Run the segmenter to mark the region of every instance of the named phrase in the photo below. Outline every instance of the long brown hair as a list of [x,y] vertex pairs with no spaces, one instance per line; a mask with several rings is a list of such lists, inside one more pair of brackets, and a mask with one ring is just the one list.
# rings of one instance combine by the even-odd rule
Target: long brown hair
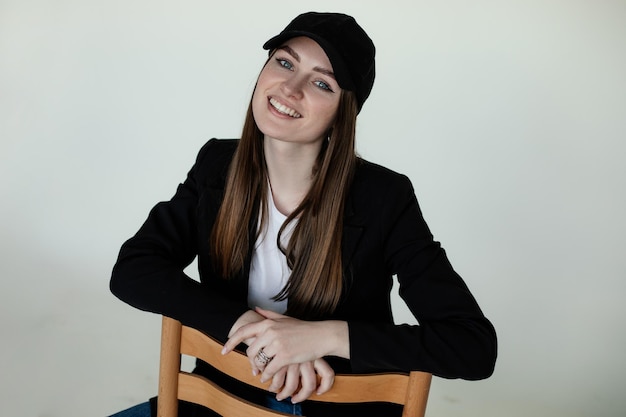
[[[357,103],[353,92],[342,90],[335,120],[327,141],[323,145],[313,172],[313,183],[308,193],[298,207],[288,217],[280,230],[277,243],[280,247],[280,237],[286,225],[294,219],[298,219],[287,247],[282,249],[292,272],[286,286],[275,298],[288,300],[287,314],[294,317],[311,319],[322,317],[334,311],[340,301],[343,285],[343,271],[341,255],[341,245],[345,199],[354,173],[356,163],[355,138]],[[210,243],[212,259],[216,270],[226,278],[231,278],[243,269],[251,246],[249,226],[256,227],[255,239],[266,223],[267,217],[268,176],[263,149],[263,135],[254,121],[251,102],[247,111],[241,139],[230,166],[225,189],[225,195],[212,232]],[[259,216],[262,223],[257,227]]]

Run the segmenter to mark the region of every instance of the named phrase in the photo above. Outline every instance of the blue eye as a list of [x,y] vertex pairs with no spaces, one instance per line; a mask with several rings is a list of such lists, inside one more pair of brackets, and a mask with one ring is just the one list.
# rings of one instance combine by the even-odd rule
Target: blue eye
[[280,66],[290,70],[293,68],[293,65],[287,60],[279,58],[276,59],[276,60]]
[[315,81],[314,84],[318,87],[324,90],[331,91],[331,92],[333,91],[328,84],[323,81]]

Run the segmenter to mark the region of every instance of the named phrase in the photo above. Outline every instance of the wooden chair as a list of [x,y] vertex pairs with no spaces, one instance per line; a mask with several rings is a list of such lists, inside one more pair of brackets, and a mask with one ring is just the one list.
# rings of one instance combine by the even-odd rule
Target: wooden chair
[[[204,333],[183,325],[178,321],[164,316],[162,326],[161,354],[158,397],[158,417],[177,417],[179,399],[204,406],[226,417],[243,416],[266,417],[285,416],[285,414],[253,404],[227,392],[212,382],[201,376],[181,371],[181,354],[199,358],[221,371],[252,386],[266,390],[269,383],[261,384],[258,378],[251,375],[248,358],[240,352],[233,352],[227,355],[221,355],[222,344]],[[423,372],[414,371],[409,374],[390,373],[365,375],[336,375],[332,389],[325,394],[312,396],[309,400],[345,403],[372,402],[377,401],[394,403],[403,405],[403,417],[424,417],[432,374]]]

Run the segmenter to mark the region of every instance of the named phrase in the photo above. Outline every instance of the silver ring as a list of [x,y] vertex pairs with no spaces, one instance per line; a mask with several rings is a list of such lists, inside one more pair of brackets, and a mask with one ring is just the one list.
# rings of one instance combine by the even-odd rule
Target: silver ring
[[265,366],[266,365],[273,359],[273,357],[269,357],[264,351],[262,347],[258,352],[256,356],[256,358],[261,364]]

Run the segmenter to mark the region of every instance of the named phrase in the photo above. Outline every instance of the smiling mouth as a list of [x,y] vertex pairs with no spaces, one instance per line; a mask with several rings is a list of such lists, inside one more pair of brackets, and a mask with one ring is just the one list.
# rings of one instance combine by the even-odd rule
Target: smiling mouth
[[269,103],[280,113],[295,118],[300,118],[301,116],[298,112],[282,104],[275,99],[274,98],[270,98]]

